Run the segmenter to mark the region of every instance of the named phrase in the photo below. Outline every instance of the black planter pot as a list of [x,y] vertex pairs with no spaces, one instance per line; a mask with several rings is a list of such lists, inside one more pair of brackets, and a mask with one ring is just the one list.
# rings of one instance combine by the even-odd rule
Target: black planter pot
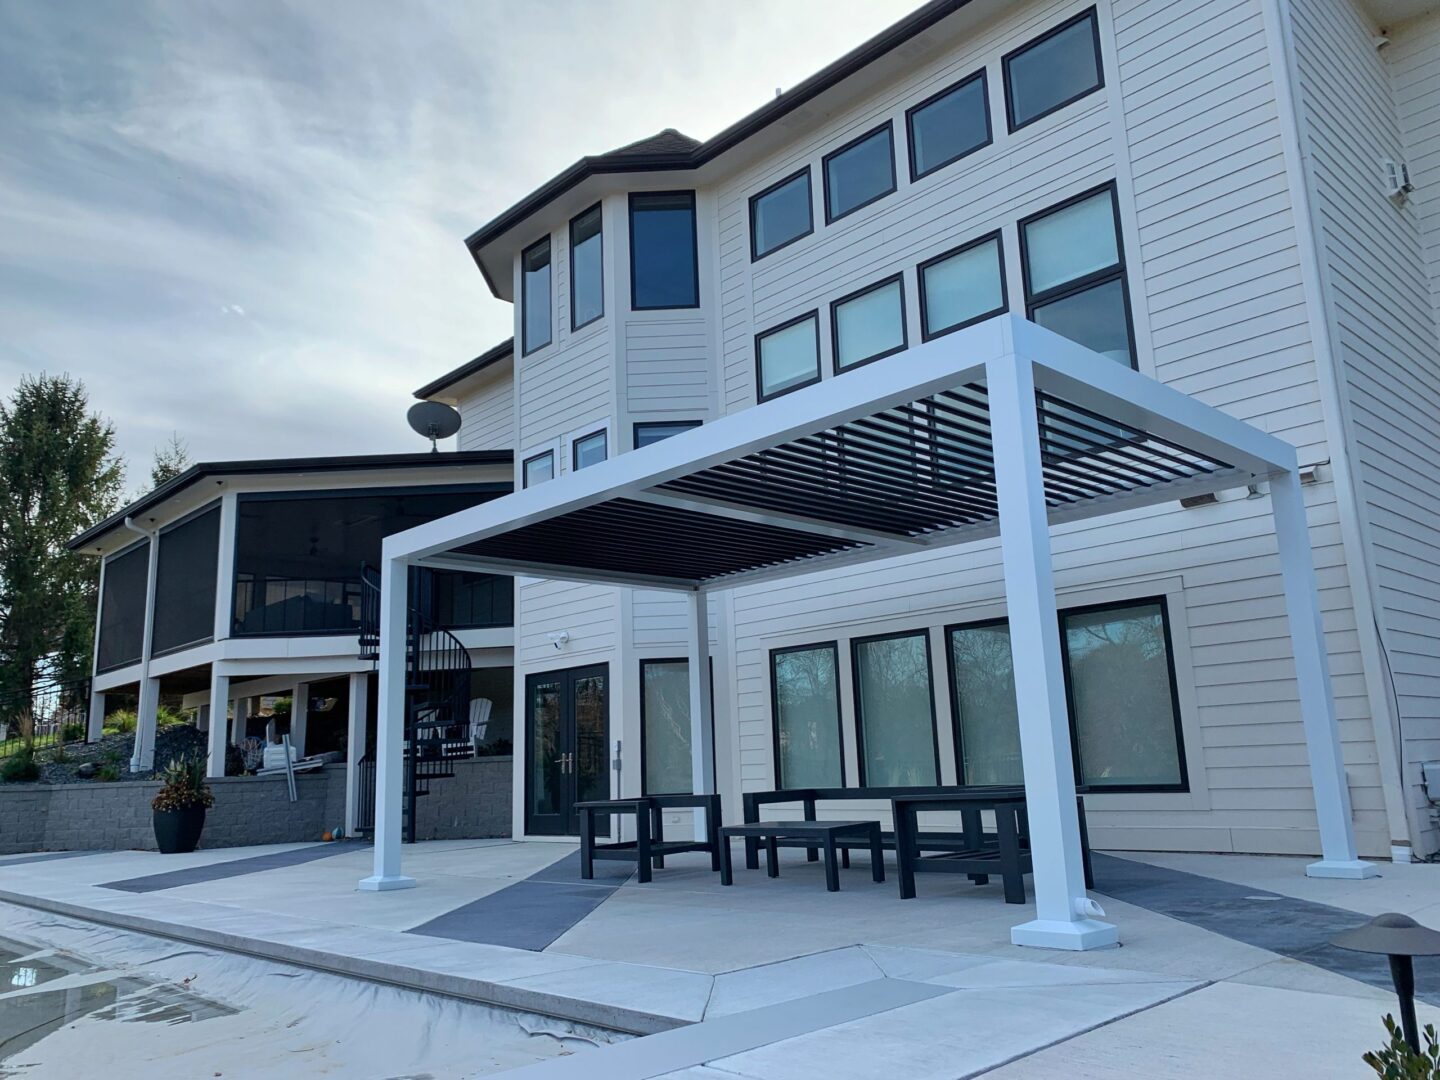
[[176,810],[153,810],[153,827],[159,851],[166,854],[191,852],[195,850],[205,822],[206,809],[203,805]]

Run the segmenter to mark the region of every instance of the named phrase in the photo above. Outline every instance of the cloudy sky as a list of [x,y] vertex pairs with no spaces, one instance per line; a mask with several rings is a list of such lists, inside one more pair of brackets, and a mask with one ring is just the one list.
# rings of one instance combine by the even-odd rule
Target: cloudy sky
[[606,150],[670,126],[704,139],[900,17],[916,0],[460,0],[426,3],[371,0],[110,2],[0,0],[0,389],[7,395],[23,373],[68,372],[87,383],[94,407],[112,419],[135,485],[148,470],[152,449],[177,431],[196,460],[423,449],[402,419],[414,388],[510,334],[511,306],[491,298],[462,244],[466,235],[583,154]]

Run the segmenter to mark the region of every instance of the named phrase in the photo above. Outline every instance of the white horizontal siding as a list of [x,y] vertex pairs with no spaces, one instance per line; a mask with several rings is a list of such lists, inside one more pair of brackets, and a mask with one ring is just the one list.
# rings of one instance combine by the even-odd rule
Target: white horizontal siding
[[709,414],[711,357],[708,322],[696,313],[689,316],[678,315],[663,319],[629,320],[625,327],[624,383],[631,420],[640,422],[670,419],[705,419]]
[[486,373],[490,379],[475,391],[461,398],[456,404],[463,420],[458,439],[459,450],[514,450],[515,444],[513,361],[503,361]]

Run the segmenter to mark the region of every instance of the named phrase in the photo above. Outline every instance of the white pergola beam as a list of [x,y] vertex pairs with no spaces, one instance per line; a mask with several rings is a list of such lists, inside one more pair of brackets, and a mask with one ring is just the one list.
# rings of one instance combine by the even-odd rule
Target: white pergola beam
[[474,556],[456,552],[413,558],[414,565],[472,573],[531,576],[556,580],[673,591],[693,591],[699,584],[694,580],[588,569],[538,562]]

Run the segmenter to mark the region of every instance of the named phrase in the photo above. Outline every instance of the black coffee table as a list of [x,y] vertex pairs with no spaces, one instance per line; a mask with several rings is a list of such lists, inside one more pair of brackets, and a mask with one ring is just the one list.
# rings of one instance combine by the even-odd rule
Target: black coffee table
[[778,877],[778,843],[783,840],[809,840],[824,850],[827,891],[839,891],[839,854],[836,841],[843,839],[866,838],[870,845],[873,881],[885,881],[881,826],[877,821],[828,821],[798,820],[757,822],[721,827],[719,833],[720,871],[722,884],[728,886],[733,883],[730,839],[736,837],[762,840],[765,844],[767,860],[767,876]]

